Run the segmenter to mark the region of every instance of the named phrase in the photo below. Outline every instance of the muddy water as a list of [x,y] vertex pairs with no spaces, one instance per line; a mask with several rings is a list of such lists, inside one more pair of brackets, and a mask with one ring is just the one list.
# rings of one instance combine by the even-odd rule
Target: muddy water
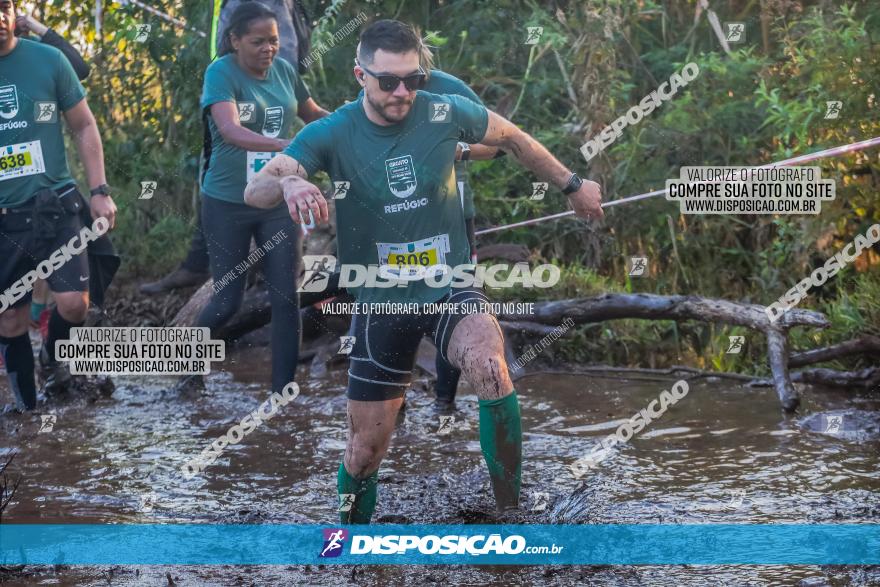
[[[880,522],[880,454],[876,415],[880,410],[880,395],[805,388],[801,416],[783,417],[771,388],[751,389],[726,381],[694,381],[687,396],[627,444],[619,447],[581,482],[573,478],[567,467],[625,419],[648,405],[671,381],[622,379],[566,375],[533,375],[518,382],[524,429],[523,513],[514,522],[625,523]],[[269,373],[266,349],[233,352],[220,373],[209,375],[206,393],[182,396],[170,390],[171,379],[118,378],[112,397],[73,398],[50,405],[57,418],[53,431],[40,433],[38,415],[0,417],[0,451],[18,450],[12,473],[24,475],[15,504],[5,513],[4,522],[112,522],[335,523],[335,474],[345,445],[344,370],[338,367],[319,381],[302,370],[301,395],[195,478],[185,481],[178,468],[265,400]],[[877,568],[782,566],[465,568],[347,567],[179,567],[30,567],[9,579],[10,584],[115,585],[190,585],[396,584],[429,581],[459,584],[772,585],[880,585]],[[493,523],[493,505],[478,440],[476,396],[463,387],[450,433],[438,434],[439,416],[433,411],[427,381],[422,377],[411,391],[388,458],[380,471],[380,497],[375,521],[410,523]],[[546,510],[529,512],[541,495],[548,494]],[[11,401],[3,388],[0,402]]]

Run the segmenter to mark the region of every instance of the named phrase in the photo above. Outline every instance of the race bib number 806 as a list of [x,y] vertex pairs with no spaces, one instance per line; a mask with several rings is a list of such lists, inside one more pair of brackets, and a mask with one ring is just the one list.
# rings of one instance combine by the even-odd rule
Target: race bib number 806
[[408,243],[377,243],[377,248],[379,263],[383,270],[396,277],[407,279],[420,279],[424,277],[425,271],[438,265],[445,265],[445,256],[450,250],[448,233]]

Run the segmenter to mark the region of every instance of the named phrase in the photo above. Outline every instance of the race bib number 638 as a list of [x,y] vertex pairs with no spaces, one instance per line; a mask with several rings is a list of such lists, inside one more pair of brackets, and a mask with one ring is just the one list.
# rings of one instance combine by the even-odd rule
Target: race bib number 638
[[29,142],[0,147],[0,181],[37,174],[44,173],[45,168],[40,141]]

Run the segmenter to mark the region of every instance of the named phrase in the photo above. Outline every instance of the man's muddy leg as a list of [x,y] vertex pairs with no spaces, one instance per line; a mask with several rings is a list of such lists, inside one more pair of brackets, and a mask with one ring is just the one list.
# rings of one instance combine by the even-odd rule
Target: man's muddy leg
[[4,360],[10,388],[15,398],[18,408],[22,410],[33,410],[36,406],[36,386],[34,370],[34,357],[27,330],[28,326],[29,310],[28,305],[24,304],[17,307],[7,309],[0,314],[0,352]]
[[339,467],[337,485],[340,503],[348,505],[346,495],[354,495],[349,511],[340,511],[340,520],[342,524],[368,524],[376,507],[377,493],[378,468],[388,449],[396,421],[396,417],[404,398],[398,398],[384,401],[366,401],[348,400],[348,440],[343,462]]
[[488,314],[472,314],[463,318],[456,326],[452,334],[446,355],[476,389],[479,401],[480,443],[490,476],[498,510],[502,511],[518,507],[521,478],[522,446],[522,436],[519,405],[508,371],[504,353],[503,335],[495,317]]

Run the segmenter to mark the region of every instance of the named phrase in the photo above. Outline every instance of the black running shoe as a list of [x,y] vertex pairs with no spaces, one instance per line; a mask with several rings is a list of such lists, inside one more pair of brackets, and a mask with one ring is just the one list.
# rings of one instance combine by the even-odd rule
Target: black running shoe
[[445,414],[450,414],[456,411],[455,399],[435,398],[433,405],[434,413]]
[[39,356],[40,372],[42,382],[41,392],[46,393],[48,395],[66,392],[71,381],[71,375],[67,364],[56,360],[49,361],[47,349],[44,344],[41,348]]
[[174,388],[179,393],[183,394],[199,392],[204,392],[206,388],[205,389],[204,377],[199,374],[185,375],[178,381]]

